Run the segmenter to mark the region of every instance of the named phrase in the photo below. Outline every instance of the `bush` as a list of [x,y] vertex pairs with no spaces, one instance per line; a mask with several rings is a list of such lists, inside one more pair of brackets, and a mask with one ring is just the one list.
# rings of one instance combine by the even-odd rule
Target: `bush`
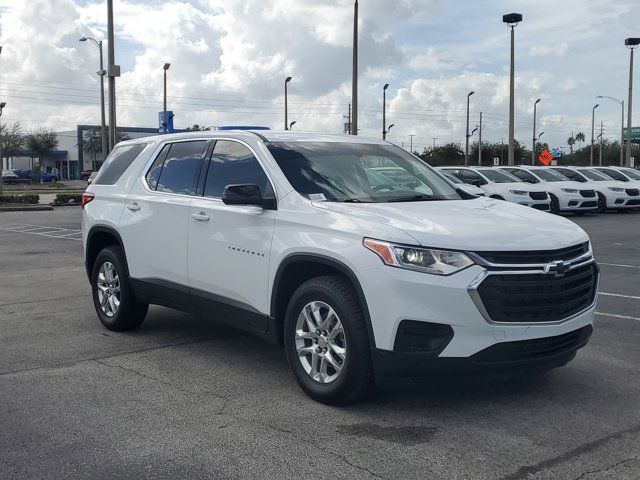
[[57,205],[70,204],[81,204],[82,194],[80,193],[58,193],[53,203]]
[[0,204],[39,204],[39,195],[26,194],[24,195],[0,195]]

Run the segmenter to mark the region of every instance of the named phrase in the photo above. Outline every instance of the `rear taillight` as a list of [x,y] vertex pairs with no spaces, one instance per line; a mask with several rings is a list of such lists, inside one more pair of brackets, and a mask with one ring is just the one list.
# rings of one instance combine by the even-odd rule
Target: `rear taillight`
[[82,195],[81,204],[82,208],[84,208],[86,204],[87,204],[92,201],[95,197],[94,194],[90,193],[83,193]]

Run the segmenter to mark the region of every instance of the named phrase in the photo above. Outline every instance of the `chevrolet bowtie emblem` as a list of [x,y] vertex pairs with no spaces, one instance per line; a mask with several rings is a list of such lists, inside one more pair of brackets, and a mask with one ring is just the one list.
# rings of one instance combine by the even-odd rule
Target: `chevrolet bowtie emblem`
[[554,261],[544,266],[544,270],[543,270],[545,274],[552,274],[558,277],[564,276],[571,268],[571,266],[566,264],[564,261],[560,260],[561,261]]

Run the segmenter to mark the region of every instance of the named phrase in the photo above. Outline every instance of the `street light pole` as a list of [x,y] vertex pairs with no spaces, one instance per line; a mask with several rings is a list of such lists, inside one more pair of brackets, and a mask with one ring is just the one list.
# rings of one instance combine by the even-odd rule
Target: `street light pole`
[[102,40],[97,41],[93,38],[84,36],[78,40],[82,42],[90,41],[98,47],[99,53],[99,65],[100,69],[97,73],[100,77],[100,90],[101,122],[101,130],[102,152],[103,161],[109,151],[108,142],[108,137],[106,123],[104,85],[104,77],[107,73],[104,69],[103,56],[103,45]]
[[625,166],[630,166],[631,152],[631,140],[632,118],[632,97],[633,75],[633,62],[634,50],[640,43],[640,38],[625,38],[625,44],[630,50],[629,78],[628,93],[628,107],[627,124],[627,139],[626,146],[627,144]]
[[469,165],[468,153],[469,145],[469,136],[470,138],[469,129],[469,114],[470,96],[474,94],[476,92],[472,91],[468,93],[467,97],[466,120],[466,129],[465,152],[465,166]]
[[351,133],[353,135],[358,135],[358,0],[354,0],[354,15],[353,38],[353,49],[352,72],[352,110]]
[[285,120],[284,122],[285,130],[289,130],[288,115],[288,84],[292,79],[291,75],[285,78],[284,86],[285,96]]
[[595,98],[604,98],[609,99],[618,103],[621,107],[621,127],[620,148],[620,166],[624,166],[624,152],[623,154],[624,148],[624,101],[618,99],[613,97],[600,95]]
[[[2,153],[2,126],[1,121],[0,122],[0,174],[3,169],[4,169],[4,165]],[[6,102],[0,102],[0,120],[2,115],[3,110],[6,105]],[[0,176],[0,197],[3,193],[3,182]],[[0,48],[0,53],[1,51],[1,46]],[[9,166],[8,164],[7,167]]]
[[163,119],[162,123],[163,129],[163,134],[167,133],[168,124],[167,119],[167,71],[170,67],[170,63],[165,63],[163,66]]
[[593,107],[592,112],[592,119],[591,140],[590,161],[590,166],[593,166],[594,158],[594,136],[595,116],[595,112],[596,108],[598,108],[599,104],[597,104]]
[[532,149],[531,166],[535,165],[535,156],[536,136],[536,121],[537,109],[537,105],[541,100],[542,99],[537,99],[534,104],[533,125],[533,138]]
[[515,103],[514,95],[515,73],[514,50],[515,35],[514,30],[517,25],[523,18],[521,14],[515,13],[503,15],[503,22],[508,24],[511,29],[510,69],[510,92],[509,115],[509,137],[508,160],[508,165],[514,165],[515,150],[514,131],[514,117]]
[[390,84],[385,84],[383,87],[383,121],[382,136],[383,140],[386,140],[387,129],[386,128],[386,90],[388,89],[389,85]]
[[292,121],[289,125],[289,130],[292,130],[293,125],[294,125],[298,122],[296,121]]

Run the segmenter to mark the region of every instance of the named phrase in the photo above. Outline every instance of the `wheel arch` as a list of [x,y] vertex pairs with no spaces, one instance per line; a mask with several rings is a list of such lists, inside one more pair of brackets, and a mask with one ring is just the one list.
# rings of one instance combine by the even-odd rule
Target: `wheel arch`
[[364,315],[370,348],[375,348],[375,340],[369,310],[364,292],[358,278],[351,268],[339,260],[322,254],[294,253],[285,257],[279,266],[274,278],[271,294],[270,315],[275,320],[280,344],[283,340],[284,318],[289,300],[299,285],[309,279],[323,275],[340,275],[346,278],[355,290],[357,296]]
[[91,279],[91,275],[93,270],[93,266],[96,259],[101,250],[109,246],[119,246],[122,250],[126,263],[126,254],[121,236],[120,235],[115,228],[104,225],[96,225],[91,228],[87,236],[85,255],[85,266],[88,278]]

